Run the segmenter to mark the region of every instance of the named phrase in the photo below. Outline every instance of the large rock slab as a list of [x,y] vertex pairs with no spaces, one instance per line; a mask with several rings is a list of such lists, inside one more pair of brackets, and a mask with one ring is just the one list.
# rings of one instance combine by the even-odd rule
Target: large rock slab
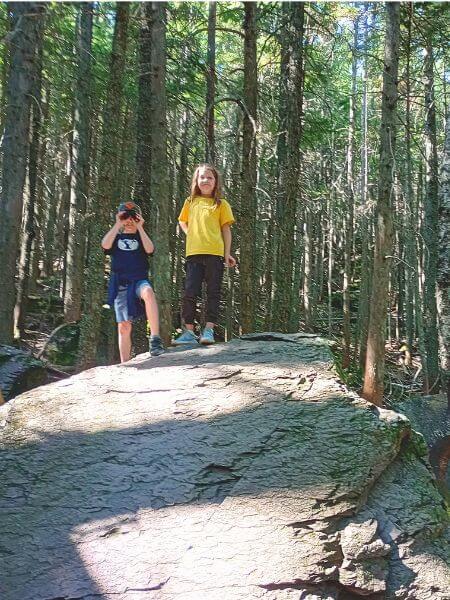
[[152,360],[142,356],[124,365],[97,368],[22,395],[0,408],[3,477],[0,483],[0,597],[4,600],[30,600],[84,598],[215,600],[253,599],[340,600],[362,596],[371,599],[446,600],[450,589],[449,540],[446,511],[427,460],[425,443],[401,414],[375,408],[348,391],[334,376],[328,343],[314,336],[268,334],[212,347],[172,352]]

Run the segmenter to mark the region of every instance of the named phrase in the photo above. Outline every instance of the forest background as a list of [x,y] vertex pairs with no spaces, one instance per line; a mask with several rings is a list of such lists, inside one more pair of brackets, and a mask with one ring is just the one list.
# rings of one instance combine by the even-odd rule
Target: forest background
[[[100,2],[66,3],[10,2],[0,4],[0,125],[2,130],[0,213],[0,344],[17,344],[41,355],[55,327],[62,326],[74,344],[70,356],[46,355],[69,371],[118,361],[113,312],[104,308],[108,268],[99,242],[112,223],[118,202],[133,198],[143,209],[147,229],[157,248],[151,267],[166,343],[180,325],[180,302],[184,272],[184,235],[177,226],[177,215],[190,190],[190,177],[197,163],[213,162],[223,175],[224,192],[238,219],[233,231],[233,250],[239,265],[225,273],[219,338],[226,340],[251,331],[316,332],[335,340],[340,371],[347,382],[364,385],[364,395],[380,405],[383,396],[419,389],[426,393],[450,392],[449,240],[450,202],[450,129],[448,108],[450,11],[448,3],[308,2]],[[135,352],[144,351],[145,331],[136,326]],[[385,369],[385,349],[400,375]]]

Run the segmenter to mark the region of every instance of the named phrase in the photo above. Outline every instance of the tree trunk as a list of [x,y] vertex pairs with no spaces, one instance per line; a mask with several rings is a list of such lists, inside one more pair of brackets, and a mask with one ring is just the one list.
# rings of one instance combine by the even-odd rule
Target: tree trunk
[[215,39],[216,27],[216,1],[209,1],[208,31],[208,42],[206,76],[207,89],[206,94],[206,162],[214,165],[216,157],[215,143],[214,120],[215,84],[216,75],[215,70],[215,65],[216,43]]
[[400,30],[399,19],[399,4],[389,2],[385,4],[387,14],[382,95],[380,142],[380,165],[376,214],[375,250],[372,282],[371,309],[368,334],[367,353],[363,392],[363,397],[377,405],[382,406],[384,388],[385,344],[386,313],[388,304],[388,293],[393,224],[391,200],[393,189],[393,162],[395,158],[396,117],[398,62],[398,50]]
[[32,251],[32,262],[30,272],[30,293],[35,291],[36,282],[40,275],[40,263],[43,259],[44,254],[43,249],[43,232],[45,220],[45,198],[47,194],[47,188],[49,179],[47,169],[47,149],[49,142],[47,133],[49,121],[50,93],[50,87],[48,81],[44,81],[43,84],[41,104],[42,108],[41,140],[38,161],[38,168],[40,175],[37,180],[36,189],[35,221],[36,225],[36,234],[34,240]]
[[425,51],[424,69],[425,85],[425,144],[426,166],[426,183],[424,203],[424,219],[423,234],[425,247],[424,260],[424,343],[426,351],[427,371],[427,378],[425,382],[425,393],[431,394],[438,393],[440,386],[440,380],[438,350],[436,287],[438,255],[438,170],[436,140],[436,111],[434,93],[434,76],[433,71],[434,65],[433,50],[431,44],[427,44]]
[[70,195],[68,242],[67,246],[66,271],[66,281],[64,301],[64,314],[66,322],[78,321],[81,317],[84,274],[86,233],[87,229],[85,221],[89,183],[89,159],[90,155],[89,140],[90,118],[91,56],[93,12],[93,3],[81,3],[77,20],[76,35],[78,72],[75,84],[74,97],[74,125],[72,151],[72,171]]
[[30,274],[32,249],[36,236],[36,228],[35,215],[37,199],[38,163],[40,153],[42,114],[41,98],[42,94],[42,67],[44,18],[39,18],[37,24],[39,29],[37,34],[35,62],[35,71],[33,77],[31,113],[31,124],[30,147],[28,169],[28,196],[26,204],[24,229],[23,233],[19,263],[16,302],[14,312],[14,337],[18,339],[22,337],[24,332]]
[[125,66],[130,6],[129,2],[117,3],[115,24],[111,57],[107,98],[104,109],[102,146],[99,167],[98,189],[96,204],[96,219],[92,223],[90,231],[90,249],[88,261],[86,292],[86,300],[80,327],[80,340],[77,366],[80,370],[95,366],[101,326],[101,316],[103,300],[105,296],[104,273],[104,254],[100,244],[105,233],[111,225],[111,217],[114,211],[112,200],[117,178],[117,164],[119,155],[120,133],[120,120],[123,92],[123,81]]
[[[405,243],[405,258],[407,265],[405,272],[405,318],[406,342],[408,349],[407,360],[410,367],[412,352],[414,341],[414,309],[421,311],[418,290],[417,272],[416,229],[413,186],[412,179],[411,127],[411,94],[410,71],[411,45],[412,6],[411,2],[408,6],[408,32],[406,54],[406,109],[405,120],[406,182],[405,189],[406,193],[405,204],[406,220]],[[421,333],[418,340],[423,338]],[[424,355],[421,360],[424,362]]]
[[347,155],[347,183],[346,187],[347,195],[347,204],[345,208],[345,225],[343,293],[343,333],[344,343],[342,364],[343,368],[348,368],[350,364],[350,349],[351,341],[350,318],[350,288],[352,276],[352,268],[353,258],[352,253],[353,245],[354,213],[354,165],[355,143],[355,117],[356,95],[357,59],[358,29],[358,17],[356,17],[354,28],[354,41],[352,51],[352,73],[349,116],[349,125]]
[[278,249],[277,255],[275,295],[274,300],[276,311],[273,318],[274,328],[281,331],[289,331],[292,294],[294,246],[295,242],[294,238],[297,209],[300,169],[300,144],[303,89],[303,45],[304,23],[304,2],[293,2],[282,9],[289,11],[289,16],[285,34],[288,47],[288,73],[286,91],[287,97],[281,101],[286,103],[286,154],[285,161],[281,162],[280,177],[281,188],[285,194],[285,202],[282,197],[283,211],[279,224]]
[[241,232],[241,250],[239,270],[240,274],[240,322],[242,333],[252,332],[254,326],[255,312],[255,291],[254,280],[255,254],[256,190],[257,168],[256,150],[257,94],[256,40],[257,40],[256,26],[257,2],[245,2],[244,7],[245,12],[244,27],[244,86],[243,147],[242,162],[240,228]]
[[152,50],[151,27],[151,4],[147,2],[139,3],[139,21],[140,25],[138,47],[138,99],[136,128],[136,164],[134,194],[135,201],[141,206],[144,219],[152,232],[156,217],[156,212],[150,201],[151,193],[151,167],[152,163],[151,148],[151,108],[152,96],[151,91],[152,79],[151,72]]
[[364,369],[366,357],[367,336],[369,319],[370,279],[370,265],[369,244],[370,234],[368,200],[368,147],[367,143],[368,135],[368,82],[367,65],[368,19],[367,6],[364,16],[363,51],[362,96],[361,123],[361,143],[360,204],[361,208],[360,227],[361,251],[361,275],[358,306],[357,331],[355,346],[359,345],[358,358],[360,368]]
[[36,51],[45,5],[41,3],[27,2],[29,3],[11,2],[7,5],[13,14],[13,29],[11,40],[11,68],[7,88],[7,105],[4,136],[2,147],[2,176],[0,202],[0,212],[4,217],[0,223],[0,260],[3,270],[3,281],[0,287],[0,343],[10,344],[13,339],[13,316],[15,301],[15,278],[23,203],[23,193],[29,149],[30,107],[36,56]]
[[437,293],[439,317],[439,336],[441,355],[442,383],[444,391],[447,395],[449,409],[450,411],[450,256],[449,252],[450,240],[450,111],[447,116],[445,141],[441,173],[439,219],[439,251],[437,281]]
[[161,336],[165,343],[170,343],[172,327],[169,240],[169,208],[167,150],[167,129],[166,70],[166,16],[167,2],[151,2],[152,16],[152,94],[151,117],[152,143],[151,154],[153,158],[151,177],[151,200],[157,211],[157,224],[155,234],[157,249],[155,256],[154,278],[160,313]]

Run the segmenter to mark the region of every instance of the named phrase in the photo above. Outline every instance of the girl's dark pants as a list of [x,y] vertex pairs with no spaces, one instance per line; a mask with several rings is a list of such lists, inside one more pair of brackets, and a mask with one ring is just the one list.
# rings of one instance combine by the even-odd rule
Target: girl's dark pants
[[186,324],[194,324],[196,313],[196,302],[201,293],[203,280],[206,282],[206,322],[217,323],[219,311],[219,307],[221,292],[221,286],[224,268],[223,257],[206,254],[200,254],[187,257],[186,262],[186,273],[185,286],[182,307],[182,318]]

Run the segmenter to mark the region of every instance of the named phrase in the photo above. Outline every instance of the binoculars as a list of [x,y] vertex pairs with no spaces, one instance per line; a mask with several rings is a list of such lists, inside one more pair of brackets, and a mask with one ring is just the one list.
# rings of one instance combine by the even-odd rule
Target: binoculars
[[119,219],[124,221],[130,218],[131,218],[136,221],[140,220],[137,218],[138,212],[134,209],[126,209],[125,211],[121,212],[120,216],[119,214]]

